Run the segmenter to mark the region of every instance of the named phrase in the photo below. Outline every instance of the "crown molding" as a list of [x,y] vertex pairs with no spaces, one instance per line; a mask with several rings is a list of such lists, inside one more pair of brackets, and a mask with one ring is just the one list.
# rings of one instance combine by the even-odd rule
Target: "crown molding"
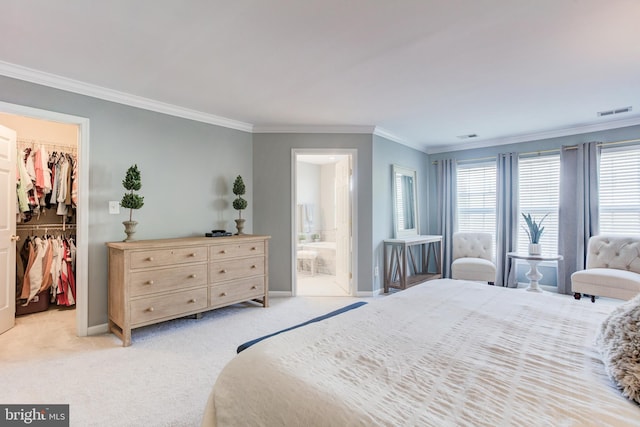
[[339,133],[352,134],[373,134],[375,126],[363,125],[272,125],[264,124],[262,125],[253,125],[253,133],[324,133],[335,134]]
[[610,121],[599,123],[559,129],[507,137],[490,139],[469,143],[450,145],[443,145],[429,148],[426,154],[435,154],[496,146],[541,140],[588,133],[608,130],[638,125],[640,125],[640,116],[626,119]]
[[67,91],[121,104],[170,115],[247,132],[253,132],[253,125],[251,124],[189,109],[166,103],[90,84],[6,62],[0,60],[0,74],[5,76]]
[[424,144],[420,144],[414,141],[410,141],[400,137],[380,127],[376,127],[373,133],[376,135],[392,141],[409,147],[425,153],[427,153],[427,148]]

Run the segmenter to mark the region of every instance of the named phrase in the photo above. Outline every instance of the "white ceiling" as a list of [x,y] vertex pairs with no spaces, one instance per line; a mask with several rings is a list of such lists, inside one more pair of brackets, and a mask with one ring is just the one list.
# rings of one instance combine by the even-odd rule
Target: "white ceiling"
[[[369,129],[428,152],[502,143],[640,124],[640,0],[160,0],[113,0],[98,2],[82,0],[3,0],[0,18],[0,74],[90,93],[109,93],[126,103],[128,94],[134,99],[155,101],[200,115],[203,120],[228,121],[229,126],[257,132],[319,129],[350,130]],[[598,111],[634,106],[632,112],[599,118]],[[462,141],[457,135],[478,134],[477,138]]]

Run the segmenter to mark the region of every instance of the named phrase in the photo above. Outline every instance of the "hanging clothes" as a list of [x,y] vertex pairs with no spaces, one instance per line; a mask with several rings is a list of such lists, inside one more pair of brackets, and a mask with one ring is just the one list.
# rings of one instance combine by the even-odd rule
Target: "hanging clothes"
[[[77,156],[74,148],[61,147],[54,143],[19,139],[16,160],[16,223],[38,223],[32,227],[36,230],[52,216],[57,216],[61,221],[54,221],[54,229],[59,229],[58,224],[73,224],[77,205],[78,175],[78,167]],[[28,236],[20,248],[16,247],[16,314],[25,314],[48,309],[49,303],[72,307],[76,302],[75,276],[75,256],[76,248],[73,236],[56,233],[55,237],[46,233],[44,235]],[[21,229],[32,228],[27,225]]]
[[42,236],[33,238],[27,238],[20,252],[21,265],[26,265],[24,272],[17,272],[17,277],[22,277],[22,281],[16,281],[16,293],[19,304],[24,307],[30,304],[34,299],[36,295],[40,295],[46,291],[52,303],[64,306],[74,306],[76,300],[75,277],[75,245],[73,237],[64,237]]
[[18,162],[16,174],[17,184],[16,191],[18,203],[17,216],[17,222],[27,222],[34,216],[40,215],[44,209],[50,209],[55,208],[56,214],[62,216],[72,217],[77,204],[77,157],[75,153],[51,151],[51,154],[44,143],[37,147],[27,148],[18,151]]

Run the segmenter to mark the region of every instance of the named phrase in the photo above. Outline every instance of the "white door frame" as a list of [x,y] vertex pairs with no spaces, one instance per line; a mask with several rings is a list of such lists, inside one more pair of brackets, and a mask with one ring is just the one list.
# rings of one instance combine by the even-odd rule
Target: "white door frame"
[[356,296],[357,292],[357,274],[358,234],[357,209],[358,209],[357,198],[357,149],[331,148],[314,149],[300,148],[291,148],[291,155],[291,249],[291,271],[292,295],[297,296],[297,276],[296,253],[295,249],[297,245],[296,214],[297,204],[297,155],[351,155],[352,166],[351,216],[351,257],[350,261],[351,279],[349,285],[349,295]]
[[89,190],[89,119],[81,117],[4,102],[0,101],[0,112],[69,124],[74,124],[78,126],[78,204],[76,209],[77,219],[76,234],[77,238],[76,279],[76,327],[78,336],[87,336],[88,332],[88,258]]

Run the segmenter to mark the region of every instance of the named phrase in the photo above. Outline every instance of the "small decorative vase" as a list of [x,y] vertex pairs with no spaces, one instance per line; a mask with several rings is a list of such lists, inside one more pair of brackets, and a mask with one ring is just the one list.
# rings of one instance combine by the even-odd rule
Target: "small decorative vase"
[[530,255],[540,255],[541,253],[541,244],[537,243],[530,243],[528,247],[529,256]]
[[246,219],[235,219],[237,230],[237,235],[241,235],[244,234],[243,231],[245,220]]
[[136,229],[137,221],[123,221],[123,223],[125,227],[125,233],[127,234],[127,238],[122,241],[126,242],[136,240],[132,237],[135,233]]

